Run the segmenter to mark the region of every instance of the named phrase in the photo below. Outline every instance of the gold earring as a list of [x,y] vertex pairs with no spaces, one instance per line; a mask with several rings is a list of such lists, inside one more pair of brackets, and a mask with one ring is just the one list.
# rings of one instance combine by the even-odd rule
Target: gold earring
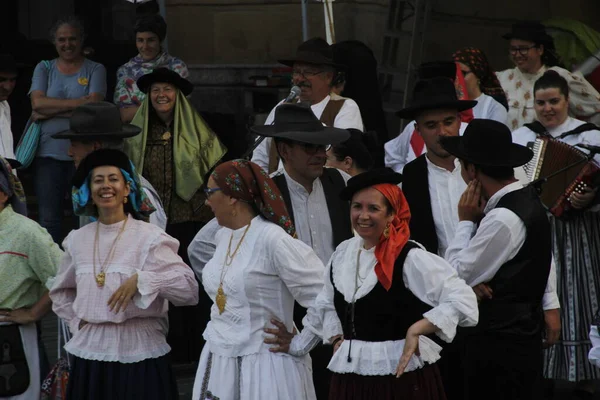
[[128,201],[128,199],[126,196],[123,201],[125,205]]
[[389,223],[388,223],[385,228],[383,232],[383,234],[384,238],[388,239],[390,234]]

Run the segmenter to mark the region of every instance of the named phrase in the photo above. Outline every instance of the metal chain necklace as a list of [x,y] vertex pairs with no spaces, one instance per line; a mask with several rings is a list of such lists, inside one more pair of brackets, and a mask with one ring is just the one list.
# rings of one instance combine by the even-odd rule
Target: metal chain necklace
[[[96,227],[96,232],[94,241],[93,262],[93,270],[95,279],[98,287],[102,288],[104,286],[106,274],[105,273],[114,255],[116,249],[116,245],[125,229],[128,220],[127,216],[117,236],[113,242],[105,259],[102,263],[100,259],[99,248],[99,229],[100,223],[98,220]],[[98,259],[98,263],[100,264],[100,272],[96,275],[96,259]]]
[[227,297],[223,289],[223,284],[225,276],[227,269],[226,267],[230,266],[235,256],[240,248],[243,241],[251,225],[251,221],[247,226],[233,253],[231,253],[231,247],[234,234],[232,230],[231,234],[225,259],[224,264],[221,271],[220,282],[216,295],[215,302],[221,315],[224,312],[227,300]]

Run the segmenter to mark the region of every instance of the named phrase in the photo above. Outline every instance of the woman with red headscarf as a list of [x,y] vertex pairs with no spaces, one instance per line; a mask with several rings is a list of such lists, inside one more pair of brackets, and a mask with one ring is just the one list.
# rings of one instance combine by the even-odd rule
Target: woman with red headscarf
[[274,354],[266,343],[263,329],[274,324],[292,330],[294,301],[307,308],[311,306],[322,288],[323,264],[310,247],[295,238],[295,229],[280,192],[275,184],[262,168],[248,160],[235,160],[219,165],[209,178],[206,190],[207,203],[213,211],[221,228],[215,235],[216,248],[212,259],[207,263],[202,272],[202,283],[207,295],[214,301],[209,322],[203,334],[206,342],[201,354],[193,392],[193,399],[285,400],[294,399],[316,400],[312,377],[311,358],[307,355]]
[[[338,245],[325,271],[324,287],[303,322],[304,330],[287,344],[274,349],[296,355],[305,354],[321,340],[333,345],[334,354],[328,367],[333,372],[329,400],[389,399],[418,400],[447,399],[435,361],[440,358],[440,347],[428,335],[435,334],[447,343],[454,338],[457,326],[474,326],[478,320],[477,300],[472,290],[443,259],[426,251],[418,244],[409,240],[410,211],[401,189],[397,186],[402,176],[387,168],[373,170],[353,177],[340,195],[351,202],[351,220],[357,236]],[[286,342],[286,336],[282,333],[280,342]]]

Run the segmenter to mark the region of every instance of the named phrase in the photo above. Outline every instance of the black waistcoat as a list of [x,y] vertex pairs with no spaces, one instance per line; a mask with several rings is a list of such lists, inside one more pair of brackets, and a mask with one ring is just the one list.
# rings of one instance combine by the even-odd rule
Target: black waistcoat
[[[340,199],[339,194],[346,185],[343,178],[338,170],[334,168],[324,168],[323,175],[319,178],[323,186],[333,234],[333,244],[335,248],[342,242],[353,237],[353,232],[351,227],[349,202]],[[273,180],[281,192],[292,221],[294,221],[294,211],[292,205],[289,189],[284,174],[273,177]]]
[[489,284],[493,291],[493,298],[480,303],[479,309],[480,313],[478,326],[474,329],[482,332],[528,336],[533,336],[541,333],[543,326],[543,319],[542,300],[546,287],[550,269],[552,248],[551,243],[551,229],[546,212],[534,188],[529,186],[522,189],[508,193],[501,198],[495,208],[505,208],[514,212],[525,224],[527,234],[525,242],[514,258],[503,264]]
[[[409,251],[414,248],[419,248],[417,244],[409,241],[402,250],[395,263],[392,284],[388,292],[378,281],[370,293],[356,301],[353,306],[345,301],[344,296],[334,287],[334,303],[336,311],[343,325],[344,338],[376,342],[383,341],[404,339],[408,328],[417,321],[422,319],[425,312],[429,311],[432,307],[420,301],[405,285],[403,279],[403,270],[404,262]],[[357,265],[343,266],[354,271]],[[333,271],[330,277],[333,285]]]
[[403,172],[403,179],[402,188],[411,212],[410,226],[411,239],[421,243],[430,253],[438,254],[438,240],[431,207],[431,203],[428,180],[428,174],[427,161],[424,154],[404,166]]

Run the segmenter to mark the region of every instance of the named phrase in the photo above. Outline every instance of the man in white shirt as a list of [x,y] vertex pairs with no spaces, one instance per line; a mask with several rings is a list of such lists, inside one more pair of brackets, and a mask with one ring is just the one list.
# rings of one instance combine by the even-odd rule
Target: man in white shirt
[[9,159],[15,159],[14,148],[14,141],[11,126],[11,110],[7,100],[12,93],[16,85],[17,74],[17,68],[16,63],[12,56],[5,54],[1,54],[0,57],[0,156]]
[[[69,155],[73,160],[76,168],[86,156],[96,150],[103,148],[110,148],[123,151],[123,139],[134,136],[140,133],[142,129],[130,124],[121,124],[119,110],[114,104],[107,102],[98,102],[82,105],[75,109],[70,119],[70,129],[53,135],[52,138],[70,140]],[[156,210],[150,215],[150,222],[164,230],[167,224],[167,217],[158,194],[152,186],[139,172],[138,177],[143,190]],[[89,218],[80,216],[80,227],[90,222]]]
[[[551,281],[552,248],[549,223],[544,209],[534,188],[520,183],[514,176],[513,168],[527,163],[533,154],[528,148],[513,143],[510,130],[503,124],[492,120],[474,119],[469,125],[463,137],[447,137],[441,140],[442,148],[459,159],[462,167],[462,175],[468,186],[458,205],[459,223],[457,231],[446,252],[446,259],[466,282],[473,287],[480,300],[480,318],[478,326],[466,334],[464,354],[465,382],[464,400],[480,399],[485,392],[485,399],[539,399],[542,395],[544,317],[559,319],[558,309],[543,311],[549,301],[546,287]],[[547,344],[553,344],[557,339],[555,331],[546,333]]]
[[[355,101],[348,98],[331,98],[332,84],[336,71],[345,67],[334,63],[332,50],[328,43],[320,38],[313,38],[301,44],[297,49],[296,56],[292,59],[278,60],[283,64],[293,68],[292,76],[293,84],[301,89],[299,97],[300,102],[309,104],[316,117],[326,126],[344,129],[351,128],[362,130],[364,129],[359,107]],[[270,173],[276,171],[280,166],[276,151],[270,138],[266,138],[254,151],[252,161]],[[271,111],[264,125],[270,125],[274,122],[275,110],[280,103]]]

